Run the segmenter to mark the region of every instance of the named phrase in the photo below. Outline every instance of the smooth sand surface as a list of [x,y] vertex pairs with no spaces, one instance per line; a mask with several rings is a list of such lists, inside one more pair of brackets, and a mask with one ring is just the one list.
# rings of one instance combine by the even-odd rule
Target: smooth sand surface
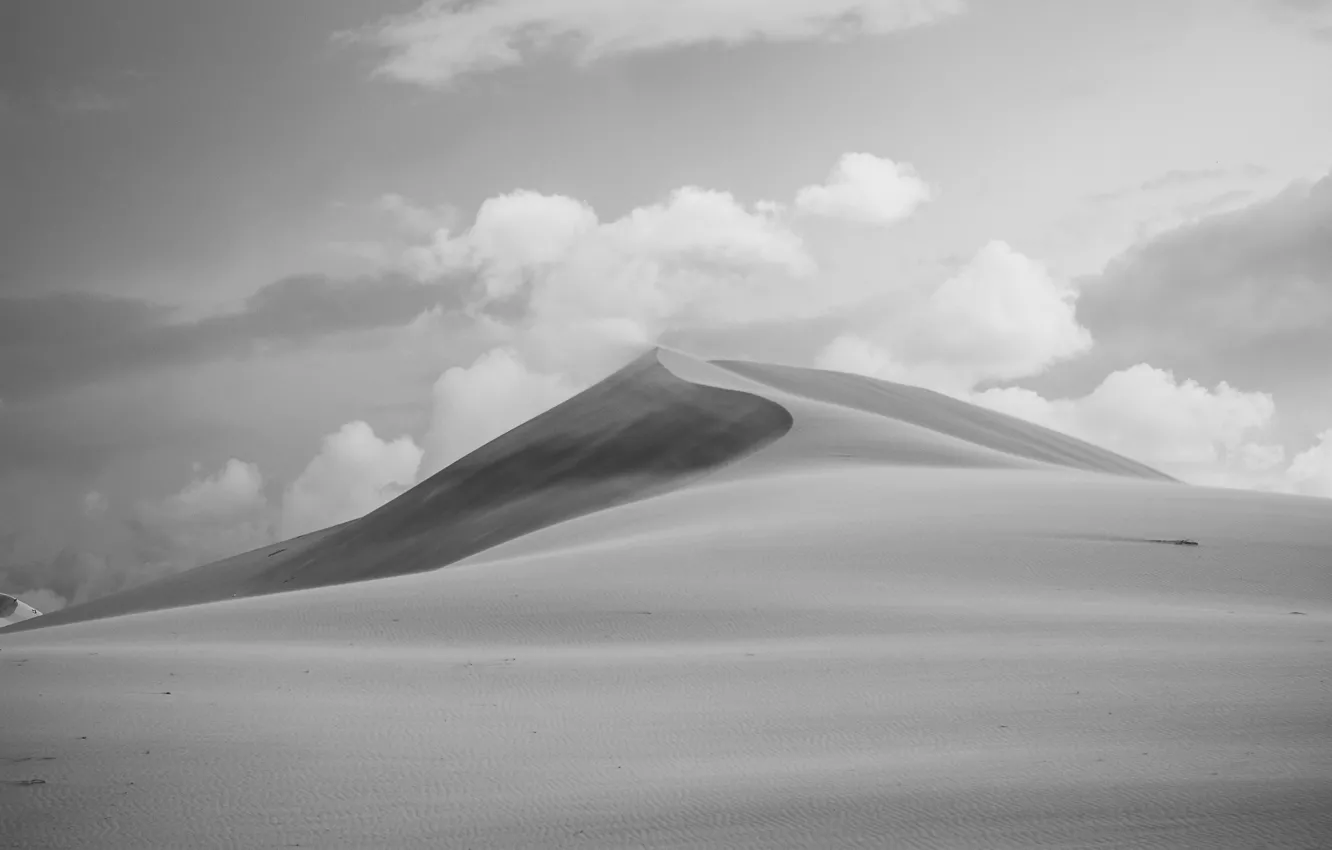
[[[791,414],[780,437],[673,483],[510,539],[441,569],[0,634],[0,847],[405,847],[1328,848],[1332,832],[1332,501],[1188,487],[1068,438],[896,389],[806,370],[705,364],[665,352],[658,359],[680,381],[759,396]],[[1191,538],[1197,547],[1148,542]]]

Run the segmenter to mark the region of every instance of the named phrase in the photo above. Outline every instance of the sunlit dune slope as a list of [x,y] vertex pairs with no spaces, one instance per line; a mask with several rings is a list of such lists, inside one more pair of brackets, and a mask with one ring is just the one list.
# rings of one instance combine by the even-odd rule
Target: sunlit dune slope
[[787,410],[759,396],[684,381],[662,366],[653,350],[569,401],[538,416],[475,451],[365,517],[215,563],[49,615],[40,626],[211,601],[399,575],[443,566],[506,540],[586,512],[659,492],[750,453],[783,435],[792,423]]
[[768,397],[783,402],[788,395],[804,400],[833,404],[922,428],[939,437],[948,437],[1001,453],[1012,458],[1077,469],[1156,480],[1172,480],[1167,475],[1138,462],[1083,441],[1016,418],[955,399],[930,390],[836,372],[742,361],[718,361],[714,365],[783,393],[781,398],[768,391]]

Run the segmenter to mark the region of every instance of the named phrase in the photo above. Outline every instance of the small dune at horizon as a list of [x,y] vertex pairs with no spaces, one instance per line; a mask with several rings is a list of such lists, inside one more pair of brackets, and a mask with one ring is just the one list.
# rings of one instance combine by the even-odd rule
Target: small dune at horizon
[[923,390],[817,370],[697,359],[659,349],[588,391],[510,432],[364,518],[0,631],[0,837],[24,846],[580,847],[1110,847],[1235,848],[1332,846],[1332,684],[1332,501],[1186,486],[1143,465],[1078,440]]

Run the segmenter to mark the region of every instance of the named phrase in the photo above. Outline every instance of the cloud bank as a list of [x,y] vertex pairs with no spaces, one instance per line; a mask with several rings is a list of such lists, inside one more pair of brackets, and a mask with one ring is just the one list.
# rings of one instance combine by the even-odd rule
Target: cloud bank
[[[819,241],[827,226],[885,228],[920,211],[932,196],[929,184],[908,164],[862,152],[841,157],[825,181],[799,189],[790,203],[758,201],[748,205],[725,192],[689,186],[605,223],[588,204],[572,198],[516,191],[483,202],[471,227],[458,234],[440,228],[419,250],[433,252],[435,269],[474,276],[468,307],[500,328],[501,344],[471,365],[452,368],[436,382],[422,474],[428,474],[585,387],[634,351],[675,331],[707,329],[733,333],[763,323],[794,323],[839,316],[842,327],[815,357],[818,365],[937,389],[1104,445],[1193,482],[1324,494],[1326,459],[1322,441],[1291,458],[1272,433],[1277,408],[1272,394],[1217,380],[1208,384],[1145,358],[1102,373],[1095,387],[1082,395],[1048,398],[1015,383],[1043,375],[1057,365],[1085,360],[1104,346],[1085,316],[1105,327],[1105,306],[1119,289],[1129,303],[1179,277],[1178,289],[1155,293],[1163,301],[1208,298],[1217,286],[1247,292],[1261,279],[1273,279],[1315,315],[1304,324],[1327,326],[1318,306],[1328,287],[1309,284],[1325,275],[1327,182],[1301,187],[1236,213],[1218,214],[1154,238],[1121,258],[1098,280],[1066,281],[1003,240],[991,240],[957,271],[940,280],[905,283],[865,272],[873,257],[848,260]],[[1179,275],[1180,264],[1216,257],[1219,239],[1223,273]],[[1166,319],[1140,302],[1136,313],[1149,322]],[[1298,328],[1286,322],[1275,336]],[[1175,323],[1157,335],[1169,339]]]
[[65,292],[39,297],[0,298],[0,398],[12,401],[38,397],[147,369],[199,364],[230,356],[246,356],[263,344],[306,344],[336,334],[404,325],[433,305],[456,305],[457,282],[441,279],[443,269],[423,281],[398,273],[347,280],[318,275],[289,276],[262,287],[231,312],[180,322],[172,308],[144,300],[108,297],[82,292]]

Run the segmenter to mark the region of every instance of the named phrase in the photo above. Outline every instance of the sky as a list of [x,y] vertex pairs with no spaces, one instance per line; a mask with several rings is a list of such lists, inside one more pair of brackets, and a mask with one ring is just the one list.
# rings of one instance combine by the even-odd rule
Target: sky
[[1132,456],[1189,482],[1332,498],[1332,0],[431,0],[236,0],[232,2],[15,0],[4,11],[18,51],[0,69],[0,580],[0,590],[50,610],[365,513],[514,425],[592,384],[647,346],[848,371],[924,386],[1038,422]]

